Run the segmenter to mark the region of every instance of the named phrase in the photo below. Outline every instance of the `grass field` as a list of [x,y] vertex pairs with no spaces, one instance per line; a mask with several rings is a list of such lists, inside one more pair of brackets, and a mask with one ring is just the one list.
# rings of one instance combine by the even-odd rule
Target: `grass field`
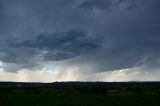
[[[134,86],[135,87],[133,90],[133,86],[128,86],[127,85],[127,89],[116,90],[112,90],[112,85],[110,88],[105,86],[94,86],[89,88],[79,89],[72,87],[74,88],[60,88],[62,89],[56,88],[48,88],[44,87],[32,88],[27,89],[25,88],[4,89],[0,91],[0,106],[160,106],[160,90],[158,85],[154,86],[154,85],[147,87],[136,85],[138,86]],[[126,86],[122,86],[120,87],[125,88]]]

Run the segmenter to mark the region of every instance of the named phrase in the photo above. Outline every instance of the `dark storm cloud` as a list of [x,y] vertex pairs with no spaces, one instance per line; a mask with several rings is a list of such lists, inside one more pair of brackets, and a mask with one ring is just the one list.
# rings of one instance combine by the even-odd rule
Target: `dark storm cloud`
[[1,52],[0,57],[3,62],[10,63],[14,63],[21,64],[24,66],[32,66],[36,65],[37,61],[55,61],[69,59],[74,57],[77,56],[93,52],[100,48],[101,46],[100,41],[102,41],[98,38],[94,37],[90,37],[86,35],[87,33],[83,31],[82,31],[68,30],[70,31],[63,32],[59,32],[52,34],[39,34],[32,38],[33,39],[26,40],[19,42],[15,39],[11,39],[14,41],[10,42],[7,43],[11,43],[6,47],[1,47],[0,52]]
[[63,32],[59,32],[52,34],[40,34],[35,36],[35,38],[21,42],[13,44],[15,48],[25,47],[26,48],[38,49],[42,51],[42,58],[43,56],[45,60],[54,61],[59,60],[63,60],[77,56],[81,54],[93,52],[94,51],[101,47],[100,43],[100,39],[95,37],[89,37],[86,32],[82,31],[68,30],[70,31]]
[[87,0],[81,4],[81,7],[87,9],[92,9],[96,8],[103,9],[108,9],[110,6],[112,2],[111,0]]
[[71,30],[69,31],[64,32],[60,32],[53,34],[40,34],[35,37],[35,39],[33,38],[29,40],[28,40],[15,44],[15,47],[23,47],[36,48],[44,50],[58,50],[62,51],[71,52],[74,54],[81,54],[83,52],[91,51],[95,49],[95,50],[100,47],[99,42],[100,39],[94,37],[90,37],[85,34],[88,34],[83,31],[79,31]]
[[104,21],[101,25],[103,34],[105,39],[104,41],[103,48],[96,53],[98,54],[88,57],[86,60],[82,59],[78,60],[78,64],[81,64],[82,68],[86,64],[90,67],[95,67],[90,70],[100,71],[113,70],[117,70],[126,68],[130,68],[140,66],[146,64],[149,66],[155,64],[154,67],[159,65],[160,62],[158,62],[159,58],[160,48],[160,42],[159,44],[160,39],[159,18],[160,13],[158,5],[160,5],[157,0],[150,1],[146,2],[142,0],[138,1],[139,0],[121,0],[121,2],[117,1],[115,6],[114,2],[110,2],[106,8],[101,8],[106,2],[102,0],[103,1],[98,1],[101,3],[96,3],[97,1],[92,0],[90,1],[84,2],[83,7],[89,9],[90,12],[97,13],[93,10],[98,8],[98,9],[102,10],[102,13],[98,14],[98,17]]
[[68,64],[72,64],[80,66],[83,71],[83,68],[90,67],[92,71],[102,71],[136,67],[145,64],[159,64],[160,42],[159,44],[160,38],[160,10],[160,4],[159,0],[87,0],[82,0],[78,1],[74,0],[53,0],[55,1],[47,0],[20,0],[10,1],[6,0],[4,1],[0,1],[2,6],[0,10],[0,24],[0,38],[0,60],[4,62],[9,63],[22,64],[22,67],[34,66],[47,61],[55,61],[62,60],[71,59]]
[[80,4],[80,7],[84,9],[91,10],[96,9],[100,9],[108,11],[115,8],[116,9],[121,8],[121,6],[124,10],[128,10],[136,7],[135,2],[135,0],[86,0]]

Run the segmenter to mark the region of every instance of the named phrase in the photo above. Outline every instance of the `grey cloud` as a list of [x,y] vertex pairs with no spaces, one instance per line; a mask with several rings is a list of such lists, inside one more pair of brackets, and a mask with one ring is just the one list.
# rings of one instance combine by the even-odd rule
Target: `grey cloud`
[[58,53],[60,50],[61,52],[60,54],[66,53],[66,55],[70,53],[71,54],[73,54],[73,56],[79,55],[83,53],[85,53],[96,50],[96,49],[100,48],[101,45],[100,44],[101,39],[97,37],[89,37],[86,32],[82,31],[70,30],[65,32],[61,32],[50,34],[40,34],[35,37],[35,39],[33,38],[29,40],[25,41],[15,44],[15,47],[22,47],[35,48],[46,51],[54,51]]
[[128,10],[132,9],[136,7],[136,3],[134,2],[137,0],[84,0],[80,5],[81,8],[88,10],[98,9],[110,11],[108,10],[116,10],[114,9],[118,10],[116,9]]
[[74,57],[80,55],[93,52],[100,48],[101,46],[100,42],[100,38],[93,37],[89,37],[86,32],[82,31],[70,30],[69,31],[63,32],[59,32],[51,34],[39,34],[34,37],[30,39],[19,42],[15,39],[11,39],[14,40],[6,47],[0,49],[1,54],[0,55],[0,59],[5,62],[8,63],[15,63],[24,65],[26,64],[30,66],[30,64],[34,66],[37,62],[38,61],[55,61],[69,59]]
[[87,36],[85,32],[81,31],[70,30],[70,31],[63,32],[51,34],[40,34],[35,37],[35,39],[33,38],[29,40],[28,40],[15,44],[15,47],[25,47],[36,48],[44,50],[54,50],[54,49],[62,51],[72,51],[79,54],[80,53],[84,51],[89,51],[93,49],[99,48],[100,45],[97,43],[99,43],[98,38],[91,37]]
[[[91,71],[98,71],[117,70],[126,68],[130,68],[140,66],[145,64],[153,68],[153,64],[157,66],[159,66],[159,62],[156,60],[160,60],[159,56],[160,50],[160,44],[159,42],[160,38],[159,36],[160,32],[158,27],[160,21],[158,20],[159,14],[159,8],[155,5],[159,5],[157,0],[151,1],[146,2],[142,0],[138,1],[139,0],[135,0],[133,4],[135,5],[133,10],[131,8],[129,9],[125,12],[120,11],[117,9],[118,12],[108,11],[107,10],[107,14],[98,14],[100,19],[104,19],[103,23],[101,26],[103,34],[104,39],[103,48],[98,51],[97,54],[92,55],[81,58],[75,61],[83,67],[87,63],[86,67],[92,67]],[[93,4],[92,3],[91,4],[86,6],[92,6]],[[129,1],[132,3],[134,1],[129,0],[127,2]],[[105,1],[101,2],[101,3],[105,4]],[[98,5],[100,4],[96,3],[93,5]],[[120,3],[126,2],[125,0],[122,0],[124,1]],[[97,7],[93,6],[95,8],[99,8]],[[94,2],[92,0],[90,2]],[[81,69],[84,70],[86,69]]]
[[111,3],[112,3],[111,0],[88,0],[84,1],[80,6],[83,8],[88,9],[100,8],[101,9],[108,9]]
[[6,26],[0,25],[1,30],[6,29],[0,32],[0,60],[5,62],[9,62],[18,64],[22,64],[27,66],[34,66],[39,64],[39,62],[65,60],[70,59],[67,64],[75,65],[80,66],[82,70],[89,71],[101,71],[116,70],[126,68],[130,68],[138,66],[145,64],[155,64],[157,67],[159,63],[160,43],[160,20],[159,22],[160,15],[159,8],[160,2],[157,0],[147,0],[149,1],[141,0],[83,0],[79,1],[71,0],[67,1],[63,0],[49,1],[51,0],[41,0],[37,1],[29,0],[18,0],[16,1],[11,1],[15,3],[13,4],[8,1],[0,11],[1,15],[5,18],[0,17],[0,23],[6,23]]

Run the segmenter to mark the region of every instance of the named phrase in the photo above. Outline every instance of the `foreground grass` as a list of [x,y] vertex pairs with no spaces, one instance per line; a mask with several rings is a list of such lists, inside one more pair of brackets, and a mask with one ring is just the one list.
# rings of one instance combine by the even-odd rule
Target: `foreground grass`
[[41,92],[41,90],[33,90],[35,91],[29,90],[18,90],[14,91],[9,91],[1,92],[0,95],[0,106],[160,106],[160,96],[156,95],[158,96],[152,95],[153,96],[135,95],[112,95],[94,94],[86,94],[67,92],[68,93],[64,92],[49,91]]

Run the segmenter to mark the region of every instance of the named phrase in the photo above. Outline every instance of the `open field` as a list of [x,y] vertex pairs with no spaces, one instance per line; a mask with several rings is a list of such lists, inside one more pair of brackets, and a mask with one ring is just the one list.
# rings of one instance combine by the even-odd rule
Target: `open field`
[[67,106],[120,106],[160,106],[160,83],[158,82],[129,82],[125,83],[121,82],[119,83],[97,82],[66,82],[44,83],[19,83],[5,82],[1,82],[0,85],[0,106]]

